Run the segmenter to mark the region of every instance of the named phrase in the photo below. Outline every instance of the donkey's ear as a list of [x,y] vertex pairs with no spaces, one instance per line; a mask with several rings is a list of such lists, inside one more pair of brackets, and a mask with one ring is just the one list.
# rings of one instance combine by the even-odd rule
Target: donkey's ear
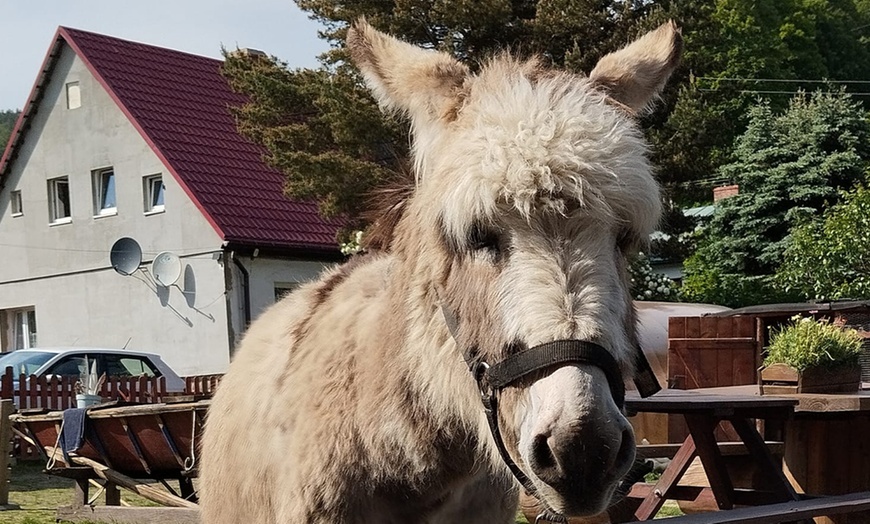
[[468,68],[445,53],[426,50],[401,41],[378,31],[361,18],[348,31],[347,42],[352,58],[363,74],[382,107],[404,111],[414,120],[423,119],[432,120],[452,114],[457,102],[457,92],[469,73]]
[[594,83],[602,88],[615,100],[638,112],[643,112],[660,92],[671,74],[678,64],[682,50],[682,38],[680,30],[672,20],[653,30],[627,46],[602,58],[590,74],[590,78]]

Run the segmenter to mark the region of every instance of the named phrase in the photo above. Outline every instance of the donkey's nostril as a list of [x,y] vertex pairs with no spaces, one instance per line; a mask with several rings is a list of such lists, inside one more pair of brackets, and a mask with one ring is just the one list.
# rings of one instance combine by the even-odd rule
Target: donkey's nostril
[[547,435],[539,434],[534,437],[531,450],[530,467],[541,480],[547,483],[553,483],[559,480],[560,474],[557,461],[549,444]]
[[635,457],[636,447],[634,444],[634,435],[632,429],[627,429],[622,432],[620,446],[615,458],[615,463],[616,468],[624,467],[625,465],[633,462]]

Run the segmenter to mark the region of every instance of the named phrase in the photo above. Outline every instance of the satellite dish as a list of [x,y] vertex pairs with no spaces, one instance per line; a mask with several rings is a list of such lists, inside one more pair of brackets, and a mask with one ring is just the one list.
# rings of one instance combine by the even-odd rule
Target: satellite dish
[[182,269],[179,257],[173,253],[169,252],[161,252],[153,260],[151,268],[151,272],[154,278],[160,286],[168,287],[176,283],[180,277]]
[[139,267],[142,261],[142,251],[138,242],[131,238],[127,237],[122,237],[113,244],[110,254],[110,259],[113,269],[118,273],[125,276],[132,275]]

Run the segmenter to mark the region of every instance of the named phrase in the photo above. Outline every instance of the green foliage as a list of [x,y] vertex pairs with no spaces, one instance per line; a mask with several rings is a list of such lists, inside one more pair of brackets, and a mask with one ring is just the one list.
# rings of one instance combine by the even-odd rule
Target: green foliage
[[796,301],[797,297],[778,288],[771,275],[746,275],[723,272],[705,259],[706,252],[700,251],[692,255],[684,264],[685,277],[679,290],[679,298],[683,301],[717,304],[729,307],[741,307],[745,305]]
[[383,182],[399,169],[400,161],[407,153],[406,129],[393,119],[385,118],[353,70],[343,67],[333,70],[288,70],[285,64],[276,59],[225,52],[224,73],[234,90],[248,94],[251,102],[235,109],[240,131],[252,140],[265,146],[269,153],[267,160],[287,175],[285,190],[291,198],[318,201],[322,215],[358,217],[363,207],[361,196]]
[[799,292],[806,299],[830,300],[847,299],[870,299],[870,189],[859,188],[847,196],[844,202],[826,211],[823,221],[809,222],[795,229],[791,235],[791,242],[786,250],[783,263],[777,273],[778,280],[785,288]]
[[791,93],[802,88],[810,91],[820,84],[805,80],[870,80],[870,44],[865,36],[870,20],[870,10],[862,0],[701,0],[694,2],[656,2],[651,17],[659,21],[669,17],[678,20],[683,28],[686,49],[682,65],[664,98],[667,107],[651,125],[650,136],[655,145],[655,161],[666,175],[664,180],[679,201],[708,198],[711,184],[700,182],[712,177],[718,167],[727,162],[735,138],[741,134],[748,124],[747,112],[759,95],[770,98],[774,111],[784,108]]
[[20,111],[6,110],[0,112],[0,154],[1,156],[8,141]]
[[[364,15],[371,24],[414,44],[451,53],[474,69],[495,51],[507,48],[522,54],[539,54],[555,66],[587,73],[604,53],[617,49],[635,37],[671,18],[682,26],[685,48],[683,63],[667,87],[658,110],[641,120],[653,145],[654,162],[660,166],[660,181],[680,202],[709,198],[709,179],[729,158],[734,139],[747,127],[747,109],[757,100],[754,91],[792,91],[804,85],[800,82],[785,84],[754,80],[760,78],[870,80],[870,44],[865,36],[870,26],[870,9],[866,0],[701,0],[690,2],[655,0],[538,1],[534,0],[422,0],[395,2],[364,0],[297,0],[297,4],[325,26],[322,36],[334,47],[321,57],[323,67],[317,70],[290,70],[277,58],[228,57],[225,73],[236,90],[251,95],[251,103],[237,111],[238,120],[244,133],[268,148],[270,161],[288,174],[287,195],[293,198],[318,200],[325,215],[349,217],[351,228],[365,225],[360,216],[367,192],[404,170],[408,153],[407,124],[381,115],[352,65],[348,65],[344,41],[348,24]],[[771,93],[773,111],[782,108],[789,97]]]
[[541,54],[556,64],[588,72],[600,55],[619,47],[629,39],[639,18],[648,10],[647,1],[601,0],[594,2],[510,0],[479,2],[468,0],[438,0],[426,2],[376,2],[361,0],[340,3],[330,0],[297,0],[298,5],[327,27],[322,34],[334,47],[320,58],[324,66],[317,70],[289,70],[280,60],[225,52],[226,61],[223,72],[235,90],[250,95],[250,102],[235,111],[241,132],[268,150],[268,160],[287,175],[286,193],[291,198],[318,201],[324,216],[344,215],[349,221],[348,230],[365,226],[361,214],[366,206],[367,195],[388,180],[402,176],[409,152],[407,123],[382,115],[353,65],[348,62],[344,42],[348,25],[363,16],[374,26],[414,44],[448,52],[474,67],[498,50],[510,48],[523,54]]
[[867,147],[870,129],[863,110],[842,91],[831,93],[817,92],[810,96],[802,93],[793,98],[786,112],[777,116],[766,101],[751,108],[749,127],[735,142],[734,161],[720,168],[720,172],[740,185],[739,195],[719,201],[714,216],[699,242],[699,250],[687,261],[684,295],[686,299],[735,306],[782,301],[799,298],[793,289],[784,289],[772,278],[782,261],[792,228],[818,217],[823,209],[838,202],[842,191],[862,183],[870,152]]
[[650,264],[648,257],[642,252],[636,255],[631,261],[629,268],[631,288],[630,293],[636,300],[659,301],[675,301],[677,296],[677,286],[675,282],[663,274],[655,272]]
[[817,320],[810,318],[793,317],[792,322],[779,330],[772,330],[771,339],[764,362],[765,366],[780,362],[800,371],[813,367],[834,367],[844,365],[858,365],[863,339],[854,329],[840,327],[825,320]]

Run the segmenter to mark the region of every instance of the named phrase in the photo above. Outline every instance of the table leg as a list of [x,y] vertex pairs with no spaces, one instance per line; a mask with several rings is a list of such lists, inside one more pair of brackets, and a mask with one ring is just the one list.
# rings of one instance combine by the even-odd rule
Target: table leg
[[718,419],[706,415],[696,414],[690,415],[686,413],[685,418],[690,432],[696,443],[698,456],[701,460],[706,475],[716,499],[719,509],[733,509],[734,488],[719,448],[715,436],[715,430],[718,424]]
[[775,493],[781,498],[781,502],[792,500],[799,500],[799,496],[783,472],[782,466],[773,456],[759,434],[747,419],[739,418],[728,419],[746,446],[750,454],[754,459],[760,469],[772,486]]
[[650,494],[644,499],[635,513],[635,518],[641,521],[653,519],[665,501],[668,493],[672,487],[676,485],[682,477],[695,457],[697,452],[695,442],[691,433],[679,449]]

